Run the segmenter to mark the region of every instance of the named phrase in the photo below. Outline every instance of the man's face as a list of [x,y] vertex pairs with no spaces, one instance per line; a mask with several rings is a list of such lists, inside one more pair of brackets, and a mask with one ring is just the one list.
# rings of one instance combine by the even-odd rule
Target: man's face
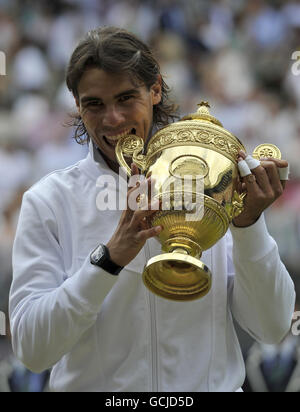
[[161,99],[161,85],[159,80],[149,89],[144,85],[135,85],[127,74],[110,74],[101,69],[91,68],[83,73],[78,86],[78,99],[76,99],[77,108],[89,135],[110,162],[116,163],[115,147],[119,138],[125,135],[131,134],[135,134],[146,140],[152,127],[153,113],[153,106],[159,103]]

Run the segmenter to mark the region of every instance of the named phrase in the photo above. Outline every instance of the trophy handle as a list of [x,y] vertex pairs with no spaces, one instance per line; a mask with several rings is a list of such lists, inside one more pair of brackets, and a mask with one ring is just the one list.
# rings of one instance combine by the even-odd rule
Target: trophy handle
[[271,157],[277,159],[281,159],[281,152],[279,148],[276,145],[268,143],[264,143],[259,145],[253,150],[252,157],[256,158],[254,159],[259,159],[262,157]]
[[128,176],[131,176],[131,169],[127,163],[124,157],[131,157],[133,162],[140,168],[143,173],[146,169],[146,165],[147,163],[145,155],[141,154],[144,148],[144,142],[142,138],[138,136],[134,135],[128,135],[119,139],[116,148],[116,156],[119,164],[126,169]]
[[[272,157],[277,159],[281,159],[281,153],[279,149],[276,145],[268,143],[265,143],[258,146],[253,150],[252,157],[259,160],[262,157]],[[242,213],[243,209],[244,199],[247,193],[248,192],[237,193],[237,191],[234,191],[232,205],[232,210],[230,211],[230,215],[231,219],[232,219],[238,216]]]
[[238,216],[243,212],[244,206],[244,199],[247,194],[247,192],[243,192],[239,194],[235,189],[233,196],[232,205],[232,209],[229,214],[231,220]]

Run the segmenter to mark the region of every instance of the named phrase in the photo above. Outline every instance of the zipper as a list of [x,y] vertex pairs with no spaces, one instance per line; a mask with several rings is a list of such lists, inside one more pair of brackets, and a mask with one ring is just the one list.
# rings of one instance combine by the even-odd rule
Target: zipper
[[[156,298],[154,294],[147,289],[147,293],[149,298],[150,325],[151,347],[151,355],[152,377],[152,392],[158,392],[158,356],[157,333],[156,310]],[[148,242],[146,241],[145,247],[145,251],[146,263],[150,258],[150,250]]]

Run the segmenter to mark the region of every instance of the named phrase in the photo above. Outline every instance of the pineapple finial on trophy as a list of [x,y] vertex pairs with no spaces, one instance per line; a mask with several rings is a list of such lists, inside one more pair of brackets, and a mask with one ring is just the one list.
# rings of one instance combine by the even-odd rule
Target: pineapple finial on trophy
[[210,114],[209,109],[211,107],[208,101],[201,101],[198,105],[197,103],[198,108],[197,113],[202,115],[203,114],[209,115]]
[[207,101],[202,100],[198,105],[197,103],[198,108],[196,113],[193,113],[183,117],[181,120],[183,121],[188,120],[203,120],[208,122],[213,123],[221,127],[223,127],[222,123],[217,119],[210,114],[209,108],[211,107],[208,101]]

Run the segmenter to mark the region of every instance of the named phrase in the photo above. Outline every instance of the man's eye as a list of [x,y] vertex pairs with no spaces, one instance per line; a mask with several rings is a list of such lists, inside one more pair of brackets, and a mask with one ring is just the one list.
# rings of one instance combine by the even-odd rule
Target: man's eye
[[87,103],[87,106],[100,106],[103,104],[101,102],[97,101],[91,101]]
[[130,99],[134,97],[131,95],[125,95],[121,97],[120,97],[119,101],[122,102],[128,101]]

